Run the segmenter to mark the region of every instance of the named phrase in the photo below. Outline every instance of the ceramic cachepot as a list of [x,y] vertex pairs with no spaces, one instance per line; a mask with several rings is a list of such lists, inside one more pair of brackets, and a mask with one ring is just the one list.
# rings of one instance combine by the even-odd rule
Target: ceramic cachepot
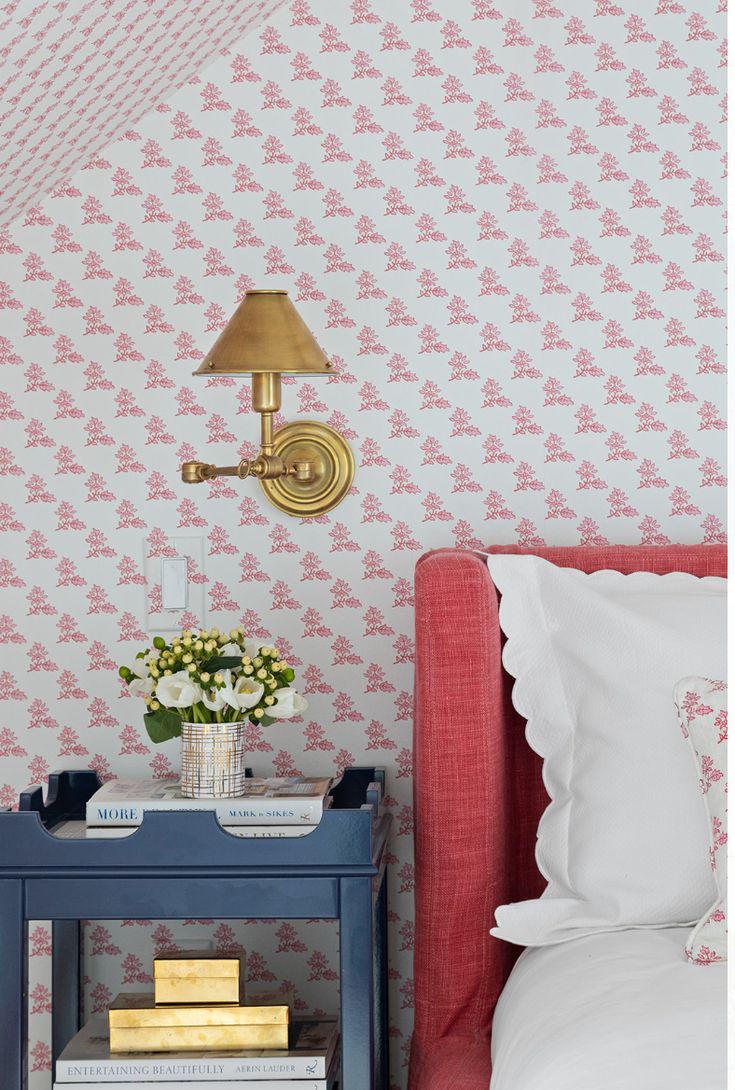
[[242,795],[245,790],[246,767],[245,758],[245,721],[227,723],[197,723],[181,722],[181,794],[188,798],[212,798],[235,797]]

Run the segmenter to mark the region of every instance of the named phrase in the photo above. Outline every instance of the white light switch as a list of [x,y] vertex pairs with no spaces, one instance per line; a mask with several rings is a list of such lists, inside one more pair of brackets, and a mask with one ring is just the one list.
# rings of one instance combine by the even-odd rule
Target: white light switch
[[185,610],[188,606],[188,565],[186,556],[161,557],[161,589],[162,609],[167,610]]
[[143,539],[145,590],[143,625],[147,632],[154,634],[179,631],[184,628],[207,628],[207,588],[205,539],[201,534],[181,535],[174,531],[165,534],[165,540],[156,540],[152,553],[150,540]]

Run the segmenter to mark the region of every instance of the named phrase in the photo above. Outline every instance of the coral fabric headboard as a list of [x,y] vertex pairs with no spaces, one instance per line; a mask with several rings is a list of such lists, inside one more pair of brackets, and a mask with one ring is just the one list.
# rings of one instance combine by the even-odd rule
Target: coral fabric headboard
[[[511,705],[511,680],[502,669],[497,594],[483,558],[466,551],[438,550],[421,557],[415,570],[416,656],[414,716],[414,806],[416,861],[416,923],[414,957],[415,1022],[409,1090],[487,1090],[490,1073],[489,1041],[492,1016],[499,993],[520,950],[488,935],[497,904],[539,896],[545,886],[534,859],[537,824],[548,801],[541,779],[541,762],[525,741],[524,724]],[[489,552],[532,553],[557,564],[590,572],[606,568],[628,573],[644,570],[663,574],[677,569],[698,575],[726,576],[726,549],[722,546],[613,546],[527,549],[491,546]]]

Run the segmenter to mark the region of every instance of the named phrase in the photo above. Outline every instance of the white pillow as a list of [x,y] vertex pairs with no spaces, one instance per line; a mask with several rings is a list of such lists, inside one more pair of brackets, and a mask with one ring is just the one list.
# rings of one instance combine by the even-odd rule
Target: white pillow
[[727,799],[728,795],[727,752],[728,719],[727,704],[727,683],[700,677],[689,677],[681,680],[675,688],[674,699],[678,710],[682,732],[689,743],[694,760],[695,775],[704,803],[709,833],[709,860],[718,888],[715,903],[710,905],[689,936],[685,949],[688,959],[700,965],[727,960]]
[[677,736],[671,691],[685,673],[725,676],[726,580],[714,577],[698,578],[685,573],[624,575],[609,570],[591,574],[556,566],[538,557],[492,555],[486,563],[501,594],[500,625],[508,638],[502,660],[515,680],[512,702],[527,722],[527,741],[544,758],[543,779],[551,800],[539,824],[536,860],[548,884],[541,898],[498,907],[493,935],[521,945],[546,945],[601,930],[686,924],[697,920],[715,900],[716,886],[708,861],[708,831],[697,784],[691,774],[691,757]]

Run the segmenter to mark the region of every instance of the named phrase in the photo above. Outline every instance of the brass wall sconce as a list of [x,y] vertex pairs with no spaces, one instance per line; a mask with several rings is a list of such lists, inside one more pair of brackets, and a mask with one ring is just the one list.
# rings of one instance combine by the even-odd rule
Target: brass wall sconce
[[324,514],[338,505],[350,489],[354,475],[354,460],[350,447],[342,435],[326,424],[310,421],[290,423],[273,432],[273,414],[281,408],[281,373],[329,374],[332,367],[284,290],[253,290],[248,292],[194,375],[252,374],[252,406],[261,416],[261,451],[253,461],[243,460],[236,466],[219,467],[201,462],[185,462],[180,473],[185,483],[199,483],[218,476],[255,477],[269,501],[287,514],[308,518]]

